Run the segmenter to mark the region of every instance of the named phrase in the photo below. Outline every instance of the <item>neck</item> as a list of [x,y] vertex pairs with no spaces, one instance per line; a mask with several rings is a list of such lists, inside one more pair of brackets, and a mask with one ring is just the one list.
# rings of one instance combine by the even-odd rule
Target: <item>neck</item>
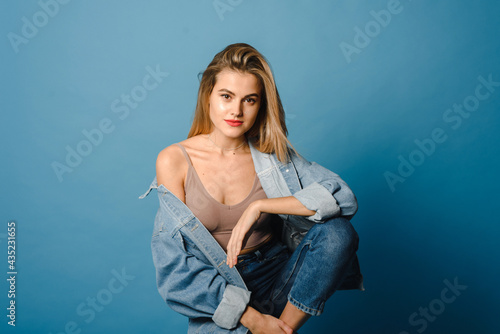
[[227,152],[233,152],[243,149],[247,145],[247,141],[244,135],[240,137],[236,138],[231,138],[220,136],[216,136],[218,135],[213,132],[209,134],[208,133],[207,138],[214,149],[216,149],[222,153]]

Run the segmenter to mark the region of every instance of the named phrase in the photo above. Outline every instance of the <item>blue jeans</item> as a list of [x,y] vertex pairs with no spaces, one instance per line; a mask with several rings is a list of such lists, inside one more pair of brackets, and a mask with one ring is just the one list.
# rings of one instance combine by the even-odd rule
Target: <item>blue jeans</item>
[[356,254],[358,247],[358,236],[348,219],[338,217],[314,225],[307,233],[295,251],[291,254],[283,243],[276,238],[264,245],[253,253],[238,256],[237,268],[252,294],[250,305],[263,313],[279,317],[288,301],[299,309],[311,315],[320,315],[328,298],[337,290],[359,288],[362,277],[359,273],[359,266]]

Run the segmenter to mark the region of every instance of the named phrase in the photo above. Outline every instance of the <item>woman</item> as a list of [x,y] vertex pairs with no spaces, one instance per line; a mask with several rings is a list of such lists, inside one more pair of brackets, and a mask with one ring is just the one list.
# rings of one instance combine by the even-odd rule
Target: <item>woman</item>
[[172,309],[189,317],[189,333],[292,333],[297,331],[311,315],[320,315],[327,299],[338,289],[364,289],[356,254],[358,237],[349,220],[357,210],[356,198],[345,182],[334,173],[299,156],[288,141],[284,112],[270,67],[263,56],[251,46],[239,43],[228,46],[214,57],[202,76],[193,123],[187,139],[167,147],[158,155],[156,177],[145,196],[156,187],[161,205],[156,216],[152,244],[153,258],[157,273],[157,284],[159,292]]

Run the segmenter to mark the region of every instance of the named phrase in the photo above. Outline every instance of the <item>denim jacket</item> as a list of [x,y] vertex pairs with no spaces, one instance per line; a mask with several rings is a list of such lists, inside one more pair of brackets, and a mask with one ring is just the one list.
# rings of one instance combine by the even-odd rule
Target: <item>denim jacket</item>
[[[155,187],[159,198],[159,208],[156,215],[151,244],[156,273],[157,285],[160,295],[173,310],[189,317],[189,333],[206,333],[217,326],[226,329],[228,333],[247,333],[247,329],[239,323],[241,316],[249,302],[251,294],[236,268],[230,268],[226,264],[226,253],[204,226],[185,204],[162,185],[158,186],[155,178],[146,193],[138,198],[144,198]],[[283,221],[283,230],[282,239],[292,251],[311,226],[337,216],[344,216],[350,219],[357,212],[357,201],[353,193],[347,185],[338,175],[314,162],[310,162],[292,152],[291,159],[286,163],[281,163],[274,154],[263,153],[257,150],[250,139],[250,147],[256,173],[268,198],[295,196],[307,209],[317,212],[311,216],[279,215]],[[347,288],[363,289],[359,266],[355,260],[354,276],[356,280]]]

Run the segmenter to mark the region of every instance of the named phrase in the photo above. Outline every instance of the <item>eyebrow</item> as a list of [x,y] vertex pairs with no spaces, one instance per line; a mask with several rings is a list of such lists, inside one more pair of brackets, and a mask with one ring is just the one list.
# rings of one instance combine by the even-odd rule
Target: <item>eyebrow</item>
[[[232,95],[237,95],[235,94],[229,90],[224,88],[223,88],[218,91],[219,92],[226,92]],[[249,94],[243,97],[245,98],[253,96],[258,97],[260,96],[256,93],[253,93]]]

